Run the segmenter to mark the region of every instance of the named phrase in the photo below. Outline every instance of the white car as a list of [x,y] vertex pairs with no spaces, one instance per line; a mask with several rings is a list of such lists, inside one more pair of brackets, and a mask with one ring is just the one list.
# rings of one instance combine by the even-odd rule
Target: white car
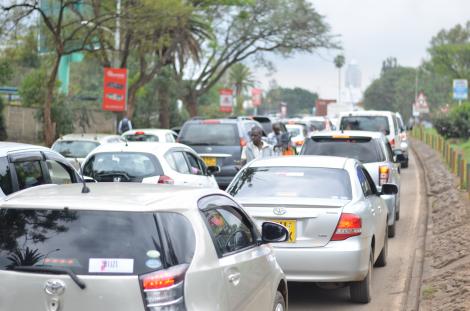
[[125,141],[118,135],[102,134],[68,134],[61,137],[55,141],[51,148],[62,155],[78,170],[83,161],[90,152],[97,147],[103,144],[114,143]]
[[122,134],[122,138],[128,141],[133,142],[159,142],[172,143],[176,142],[177,133],[171,130],[167,129],[135,129],[127,131]]
[[286,125],[287,131],[288,131],[291,137],[291,141],[294,146],[295,146],[297,153],[300,153],[306,137],[307,135],[307,129],[305,125],[303,124],[289,123],[287,124]]
[[265,223],[261,233],[239,205],[226,193],[220,190],[156,185],[109,183],[90,183],[88,187],[89,193],[82,193],[82,185],[49,185],[32,188],[12,195],[0,204],[0,289],[0,310],[5,311],[58,311],[62,310],[113,311],[213,310],[226,311],[285,311],[287,302],[287,281],[273,254],[273,249],[268,243],[286,241],[288,233],[284,227],[270,222]]
[[82,164],[83,174],[99,182],[127,182],[158,183],[202,187],[217,188],[218,186],[213,174],[218,171],[218,167],[207,167],[201,158],[189,147],[185,145],[176,143],[134,142],[127,142],[123,143],[102,145],[91,152]]

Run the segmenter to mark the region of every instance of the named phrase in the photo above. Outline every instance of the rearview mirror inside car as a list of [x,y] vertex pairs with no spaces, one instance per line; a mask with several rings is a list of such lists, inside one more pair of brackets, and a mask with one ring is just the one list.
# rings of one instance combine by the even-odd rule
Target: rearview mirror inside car
[[208,166],[207,168],[207,172],[209,176],[212,176],[220,172],[220,167],[218,166]]
[[289,237],[289,233],[287,229],[283,226],[279,224],[271,222],[264,222],[262,225],[262,242],[265,243],[270,243],[283,242],[287,241]]
[[387,195],[391,195],[396,194],[398,193],[398,189],[397,185],[393,184],[383,184],[381,190],[381,194]]

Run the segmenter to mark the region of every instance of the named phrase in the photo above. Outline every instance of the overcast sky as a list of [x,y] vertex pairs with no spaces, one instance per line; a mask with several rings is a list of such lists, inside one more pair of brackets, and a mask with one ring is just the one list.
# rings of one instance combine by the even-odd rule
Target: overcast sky
[[[340,36],[347,63],[354,59],[358,63],[362,73],[362,88],[365,89],[373,80],[379,76],[382,61],[389,56],[397,57],[399,65],[410,66],[418,66],[427,55],[426,50],[432,37],[443,28],[447,29],[459,23],[464,23],[470,19],[470,0],[310,0],[319,13],[325,16],[326,20],[330,25],[333,33]],[[317,55],[297,55],[289,59],[272,58],[277,70],[271,77],[260,71],[256,74],[264,89],[268,88],[270,80],[275,79],[279,85],[286,87],[302,87],[319,93],[322,98],[336,98],[338,81],[338,75],[332,61],[337,52],[324,52]]]

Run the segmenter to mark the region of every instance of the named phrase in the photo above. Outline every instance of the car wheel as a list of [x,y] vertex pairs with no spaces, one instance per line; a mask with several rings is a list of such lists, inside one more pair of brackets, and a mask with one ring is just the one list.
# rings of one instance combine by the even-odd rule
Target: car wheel
[[369,263],[368,272],[364,280],[357,282],[352,282],[350,285],[350,293],[351,301],[358,303],[369,303],[371,299],[371,282],[372,278],[373,260],[373,255],[371,250]]
[[273,309],[273,311],[282,311],[286,310],[286,304],[283,296],[281,292],[277,291],[276,294],[275,301]]
[[388,226],[388,237],[392,238],[395,237],[396,231],[396,223],[395,221],[392,225]]
[[388,248],[388,226],[386,226],[386,230],[384,240],[384,245],[375,264],[376,267],[382,267],[386,266],[387,262]]

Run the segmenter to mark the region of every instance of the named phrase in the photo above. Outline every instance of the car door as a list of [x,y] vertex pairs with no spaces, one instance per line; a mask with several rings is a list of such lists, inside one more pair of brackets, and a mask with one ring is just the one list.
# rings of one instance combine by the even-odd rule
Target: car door
[[224,196],[217,195],[204,198],[203,207],[201,211],[219,258],[219,265],[223,272],[225,291],[228,295],[229,310],[272,310],[272,303],[274,298],[271,292],[272,287],[272,273],[275,261],[268,246],[264,245],[258,246],[259,234],[254,224],[236,203]]
[[12,192],[14,192],[32,187],[34,186],[51,183],[51,182],[44,159],[44,155],[39,151],[24,151],[18,152],[9,153],[7,157],[8,159],[11,176],[12,186]]

